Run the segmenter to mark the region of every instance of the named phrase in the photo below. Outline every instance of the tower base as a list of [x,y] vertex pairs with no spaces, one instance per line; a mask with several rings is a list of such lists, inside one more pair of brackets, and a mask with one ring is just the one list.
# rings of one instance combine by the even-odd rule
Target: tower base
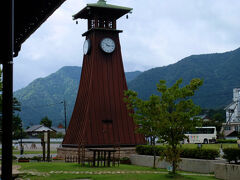
[[[73,156],[78,156],[79,152],[79,149],[77,148],[61,147],[57,149],[57,157],[60,158],[65,159],[66,157]],[[120,158],[127,157],[129,158],[131,155],[136,154],[137,154],[136,152],[136,148],[134,147],[122,147],[118,150],[117,148],[116,151],[116,156],[118,156],[119,158],[119,153],[120,151]],[[85,150],[85,157],[91,158],[92,156],[93,158],[93,152],[88,150],[88,148],[83,149]],[[104,149],[108,149],[108,148],[104,148]],[[109,149],[113,149],[111,148],[109,148]]]

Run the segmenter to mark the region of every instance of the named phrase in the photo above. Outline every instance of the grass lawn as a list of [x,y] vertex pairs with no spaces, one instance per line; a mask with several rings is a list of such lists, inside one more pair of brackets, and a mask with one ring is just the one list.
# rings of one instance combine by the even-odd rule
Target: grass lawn
[[[45,163],[41,162],[39,163],[15,163],[21,166],[20,170],[26,173],[20,177],[25,179],[28,178],[35,180],[41,180],[45,179],[52,180],[62,180],[79,179],[88,178],[86,179],[101,180],[153,180],[157,179],[166,180],[172,179],[183,180],[212,180],[216,178],[208,176],[203,176],[193,173],[196,175],[190,175],[188,172],[184,175],[180,175],[174,178],[168,175],[167,171],[164,169],[155,169],[151,168],[132,165],[121,165],[118,167],[102,168],[82,167],[75,163],[69,163],[57,162]],[[111,173],[109,174],[102,174],[98,175],[93,173],[105,172]],[[32,175],[28,172],[39,172],[39,174]],[[80,174],[83,172],[88,172],[88,174]],[[144,170],[148,172],[148,174],[144,174]],[[125,174],[121,174],[118,172],[125,172]],[[154,174],[156,172],[159,174]],[[115,174],[110,174],[112,173],[117,173]],[[51,172],[54,171],[55,173]],[[183,172],[178,172],[181,173]]]
[[51,180],[71,180],[76,179],[74,180],[80,179],[99,180],[174,180],[172,179],[181,180],[213,180],[216,178],[212,177],[194,176],[179,176],[175,178],[169,177],[168,175],[164,174],[126,174],[118,175],[120,174],[114,175],[71,175],[69,174],[65,175],[59,174],[57,175],[52,175],[44,177],[29,176],[25,176],[24,178],[28,178],[32,180],[42,180],[46,179]]
[[[44,152],[37,150],[39,151],[36,151],[32,150],[34,151],[26,150],[25,150],[23,154],[23,155],[26,154],[41,154]],[[18,150],[13,150],[13,154],[16,155],[20,155],[20,151]],[[50,154],[57,154],[57,151],[50,151]]]

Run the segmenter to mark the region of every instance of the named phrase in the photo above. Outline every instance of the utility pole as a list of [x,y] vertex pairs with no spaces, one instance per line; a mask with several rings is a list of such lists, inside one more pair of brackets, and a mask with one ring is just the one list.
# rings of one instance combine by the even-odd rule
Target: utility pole
[[65,135],[66,133],[67,125],[67,121],[66,108],[66,103],[65,98],[63,102],[64,107],[64,111],[65,125]]

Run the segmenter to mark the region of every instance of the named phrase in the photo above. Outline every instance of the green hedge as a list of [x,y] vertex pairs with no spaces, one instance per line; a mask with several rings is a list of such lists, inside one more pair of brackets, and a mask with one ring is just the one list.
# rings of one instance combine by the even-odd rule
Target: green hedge
[[[154,147],[149,145],[138,145],[136,148],[136,152],[141,155],[154,155]],[[159,146],[155,146],[155,149],[156,155],[159,155],[164,151],[165,147]]]
[[238,160],[240,160],[240,149],[238,148],[224,148],[223,150],[224,154],[223,158],[224,158],[230,163],[231,161],[235,161],[233,162],[238,163]]
[[[179,155],[183,158],[187,158],[202,159],[214,160],[215,158],[219,157],[219,152],[218,150],[210,149],[200,149],[196,148],[192,149],[186,148],[188,149],[182,149],[181,155]],[[153,155],[154,153],[154,149],[152,146],[148,145],[140,145],[136,147],[136,152],[141,155]],[[165,147],[161,146],[157,146],[155,147],[156,151],[156,155],[160,156],[165,149]]]
[[180,156],[184,158],[188,158],[201,159],[213,160],[218,157],[219,157],[219,151],[214,149],[201,149],[195,148],[193,149],[183,149],[183,150]]
[[216,142],[219,143],[237,143],[237,140],[227,139],[229,140],[223,139],[217,139]]

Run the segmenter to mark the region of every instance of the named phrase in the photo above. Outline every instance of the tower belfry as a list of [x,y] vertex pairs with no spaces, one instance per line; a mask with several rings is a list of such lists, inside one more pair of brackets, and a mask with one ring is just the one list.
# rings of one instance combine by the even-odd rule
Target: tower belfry
[[117,29],[116,20],[133,10],[130,8],[107,4],[105,0],[99,0],[97,3],[89,4],[79,12],[72,17],[75,19],[88,19],[88,29],[83,35],[86,39],[83,46],[84,53],[82,70],[79,88],[72,116],[64,139],[62,145],[64,147],[78,147],[78,145],[84,142],[86,147],[111,147],[117,144],[124,147],[128,147],[135,146],[139,144],[145,144],[144,136],[135,133],[136,126],[133,120],[129,115],[126,105],[123,101],[124,96],[124,92],[127,88],[122,59],[119,35],[122,31]]

